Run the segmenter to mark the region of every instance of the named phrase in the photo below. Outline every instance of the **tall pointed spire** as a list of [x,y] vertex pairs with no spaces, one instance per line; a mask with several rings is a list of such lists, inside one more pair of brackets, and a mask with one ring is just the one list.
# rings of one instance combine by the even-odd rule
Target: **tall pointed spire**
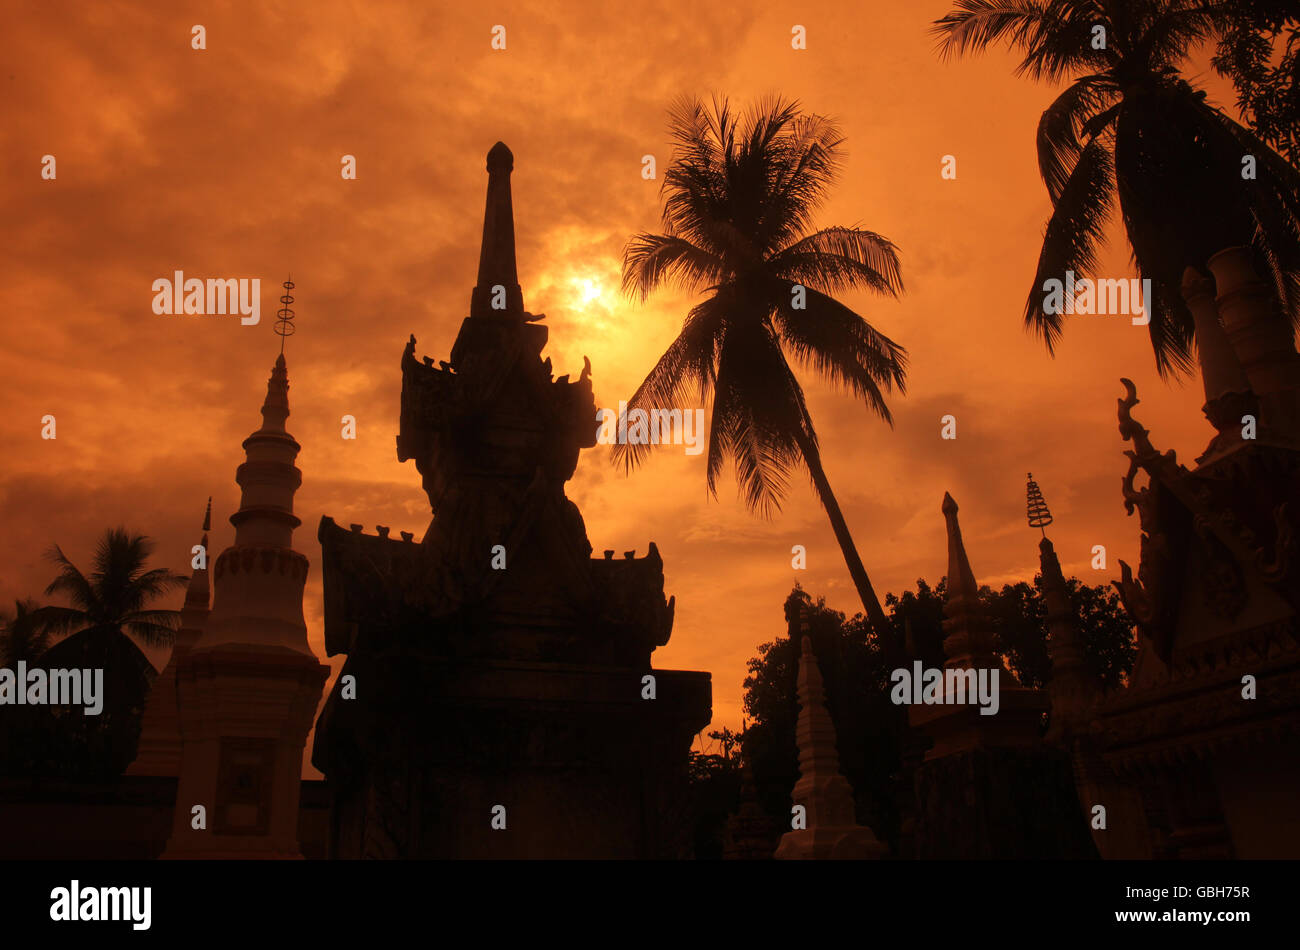
[[[262,409],[262,426],[244,440],[245,461],[235,471],[242,499],[231,519],[236,539],[212,562],[213,603],[202,638],[177,669],[177,694],[183,739],[172,830],[164,858],[302,858],[297,837],[302,752],[329,668],[319,663],[308,642],[302,600],[310,562],[292,546],[294,530],[300,523],[292,508],[301,473],[294,463],[301,447],[284,428],[289,413],[287,367],[281,351],[271,372]],[[206,805],[209,825],[195,829],[190,810],[195,802]]]
[[723,858],[731,860],[772,860],[775,826],[770,817],[763,808],[759,800],[748,755],[744,753],[742,743],[741,758],[741,775],[740,802],[737,812],[729,816],[725,824]]
[[187,628],[186,611],[195,611],[202,615],[196,618],[200,620],[209,613],[210,601],[210,591],[209,574],[207,568],[207,558],[209,550],[209,537],[208,533],[211,529],[211,512],[212,500],[209,495],[202,527],[203,534],[200,542],[203,552],[202,568],[194,568],[190,579],[182,611],[181,629]]
[[948,598],[951,602],[955,594],[973,601],[978,595],[978,586],[966,553],[958,519],[958,506],[950,494],[946,492],[941,507],[944,515],[947,529],[948,551]]
[[201,566],[193,568],[168,662],[155,680],[150,692],[142,718],[136,757],[127,770],[128,775],[177,776],[180,770],[182,741],[178,700],[177,671],[200,639],[209,614],[210,598],[209,575],[207,568],[208,546],[208,532],[211,526],[211,497],[209,497],[203,523]]
[[1051,665],[1051,676],[1048,687],[1051,704],[1049,740],[1054,739],[1082,722],[1090,704],[1099,691],[1099,685],[1089,672],[1086,657],[1065,579],[1051,539],[1044,537],[1040,540],[1040,564],[1048,627],[1047,650]]
[[[1067,584],[1052,542],[1044,533],[1040,541],[1040,572],[1043,595],[1046,604],[1048,629],[1047,652],[1052,665],[1048,691],[1051,701],[1051,727],[1047,738],[1053,739],[1082,720],[1089,704],[1097,691],[1097,684],[1089,674],[1084,650]],[[1028,520],[1030,527],[1042,527],[1052,521],[1046,502],[1031,474],[1028,483]]]
[[[797,613],[801,649],[797,693],[800,709],[796,731],[800,776],[792,792],[793,804],[805,808],[806,828],[789,830],[782,838],[775,855],[776,859],[883,858],[887,851],[870,829],[857,824],[852,791],[840,770],[835,727],[825,704],[823,680],[812,645],[805,605],[800,602]],[[790,625],[794,635],[795,617]]]
[[979,600],[979,589],[966,553],[958,519],[958,506],[950,494],[946,493],[941,507],[947,524],[949,562],[947,580],[948,586],[943,625],[947,635],[943,643],[946,658],[945,667],[963,669],[998,669],[1011,685],[1019,683],[1006,668],[995,648],[994,636]]
[[261,412],[263,419],[262,432],[273,432],[286,433],[285,423],[289,415],[287,366],[282,352],[277,358],[267,385],[267,394]]
[[522,320],[524,316],[522,294],[517,274],[510,176],[513,169],[513,155],[504,143],[498,141],[487,154],[488,183],[477,285],[472,292],[470,316],[491,318],[509,315]]
[[236,528],[235,547],[259,544],[288,549],[292,548],[292,532],[302,522],[293,512],[293,499],[301,480],[301,473],[294,463],[301,447],[286,430],[285,423],[289,415],[287,365],[281,353],[277,358],[267,384],[267,392],[261,411],[263,425],[242,442],[247,460],[237,469],[236,480],[242,490],[240,507],[229,519]]

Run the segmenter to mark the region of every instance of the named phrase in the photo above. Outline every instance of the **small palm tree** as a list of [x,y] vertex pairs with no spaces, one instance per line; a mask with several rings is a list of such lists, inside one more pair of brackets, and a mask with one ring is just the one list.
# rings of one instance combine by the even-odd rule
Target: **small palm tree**
[[49,631],[68,635],[44,653],[43,662],[49,668],[104,670],[104,710],[97,718],[76,714],[61,717],[57,756],[52,768],[68,775],[103,777],[119,773],[134,757],[141,715],[155,671],[132,637],[154,647],[172,644],[180,616],[178,611],[149,608],[149,603],[186,584],[187,578],[162,568],[146,569],[155,544],[145,536],[129,535],[123,527],[106,530],[98,544],[93,559],[94,572],[88,577],[55,545],[47,556],[61,568],[46,590],[46,594],[62,594],[72,606],[46,606],[36,612]]
[[[707,295],[689,311],[682,330],[628,402],[629,410],[674,407],[696,390],[702,403],[713,397],[705,480],[713,496],[725,461],[733,461],[747,507],[767,517],[779,507],[790,474],[802,461],[826,510],[870,622],[883,641],[889,627],[822,466],[819,442],[800,386],[787,361],[787,354],[848,389],[883,419],[893,424],[883,393],[905,384],[906,352],[832,294],[861,287],[895,298],[903,289],[895,245],[871,231],[847,227],[811,228],[812,218],[840,167],[842,137],[834,124],[821,116],[801,114],[797,103],[776,99],[763,102],[740,120],[723,98],[709,113],[697,99],[685,99],[672,107],[670,128],[677,150],[664,178],[663,234],[637,234],[624,250],[623,292],[645,298],[664,283]],[[651,450],[649,445],[617,444],[614,457],[630,470]]]
[[[1179,289],[1186,267],[1204,270],[1207,258],[1228,246],[1254,245],[1257,269],[1269,276],[1282,309],[1294,324],[1300,316],[1300,174],[1255,134],[1206,102],[1206,97],[1178,72],[1190,49],[1225,28],[1229,3],[1206,0],[954,0],[954,10],[934,24],[943,57],[983,50],[1002,40],[1024,56],[1016,72],[1049,82],[1073,81],[1041,116],[1037,137],[1039,167],[1053,206],[1025,313],[1026,324],[1042,336],[1051,353],[1062,332],[1063,314],[1046,305],[1044,282],[1063,279],[1067,270],[1082,274],[1096,267],[1098,246],[1116,197],[1140,277],[1152,280],[1148,329],[1161,375],[1191,370],[1194,322]],[[1255,178],[1246,177],[1245,156],[1253,156]]]
[[12,667],[20,660],[31,663],[41,656],[49,646],[49,632],[36,614],[40,607],[33,599],[15,600],[14,612],[0,611],[0,656],[0,666]]
[[88,578],[55,545],[46,556],[60,567],[59,575],[46,588],[46,594],[64,594],[72,603],[71,607],[47,606],[38,612],[51,631],[71,634],[68,639],[97,632],[124,637],[128,634],[137,636],[148,646],[167,646],[173,642],[180,615],[178,611],[146,608],[148,603],[186,584],[189,579],[164,568],[146,570],[145,566],[156,545],[146,536],[129,535],[123,527],[108,529],[99,542],[94,557],[95,572]]

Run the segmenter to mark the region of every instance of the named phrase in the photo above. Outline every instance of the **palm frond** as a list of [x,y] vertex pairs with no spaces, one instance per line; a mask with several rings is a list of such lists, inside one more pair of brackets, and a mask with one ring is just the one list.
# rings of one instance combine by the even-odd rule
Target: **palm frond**
[[56,605],[47,605],[37,609],[34,614],[44,629],[56,635],[61,635],[78,632],[91,625],[93,621],[84,610]]
[[[715,382],[717,357],[727,319],[729,309],[734,303],[734,296],[724,288],[691,309],[686,318],[681,331],[627,402],[627,411],[675,407],[688,398],[694,388],[701,403],[705,402]],[[612,446],[611,456],[614,463],[629,471],[641,464],[653,449],[654,445],[644,444],[620,443]]]
[[828,294],[865,286],[893,297],[899,296],[904,289],[897,247],[888,239],[876,233],[856,228],[832,227],[820,230],[802,237],[783,248],[771,258],[770,269],[773,274]]
[[86,611],[94,610],[99,604],[98,594],[91,582],[66,556],[58,545],[54,545],[45,556],[58,565],[61,571],[45,589],[45,594],[63,594],[76,606]]
[[[147,645],[154,647],[167,646],[174,642],[177,626],[163,623],[139,620],[128,620],[123,623],[123,629],[128,633],[139,638]],[[175,623],[178,624],[178,615]]]
[[1064,312],[1054,313],[1046,308],[1046,282],[1051,279],[1065,281],[1067,270],[1083,275],[1096,268],[1098,249],[1111,208],[1114,183],[1113,163],[1107,146],[1101,139],[1093,139],[1082,151],[1062,189],[1047,225],[1033,284],[1028,296],[1024,317],[1026,325],[1043,338],[1049,353],[1053,353],[1062,331]]
[[156,568],[140,574],[131,581],[132,600],[138,601],[132,609],[138,609],[143,603],[186,586],[188,582],[188,577],[174,573],[170,569]]
[[1091,139],[1101,132],[1114,118],[1113,107],[1117,94],[1102,75],[1090,75],[1081,78],[1064,91],[1041,116],[1037,132],[1037,147],[1040,172],[1053,202],[1057,201],[1086,141],[1080,141],[1081,135]]
[[805,310],[794,310],[787,305],[775,311],[776,323],[782,341],[801,362],[810,365],[833,382],[846,387],[892,426],[892,416],[882,392],[897,386],[900,392],[905,392],[907,355],[903,348],[876,330],[862,317],[840,302],[826,295],[811,290],[806,293]]
[[781,501],[788,488],[789,473],[800,463],[797,435],[805,429],[807,416],[802,393],[785,364],[778,341],[770,330],[750,322],[726,335],[719,356],[719,366],[712,411],[709,457],[706,474],[709,491],[716,496],[717,478],[726,457],[734,461],[739,490],[747,508],[768,519],[780,510]]

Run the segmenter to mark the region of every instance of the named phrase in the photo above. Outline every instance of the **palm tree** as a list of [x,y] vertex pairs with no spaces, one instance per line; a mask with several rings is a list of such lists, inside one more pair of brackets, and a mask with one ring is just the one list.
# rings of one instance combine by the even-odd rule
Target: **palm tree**
[[40,607],[33,599],[28,598],[15,601],[13,614],[6,611],[0,611],[0,662],[0,666],[11,667],[21,660],[31,663],[41,656],[49,645],[49,632],[36,614]]
[[[1179,68],[1191,48],[1223,29],[1228,4],[1206,0],[955,0],[955,9],[933,25],[943,57],[982,50],[1001,40],[1024,56],[1016,73],[1051,82],[1073,81],[1041,116],[1037,136],[1039,167],[1053,205],[1024,319],[1052,351],[1062,332],[1063,315],[1046,307],[1044,282],[1095,268],[1101,234],[1113,211],[1115,194],[1140,277],[1152,280],[1149,332],[1161,375],[1190,371],[1194,321],[1179,289],[1187,266],[1204,271],[1207,258],[1228,246],[1253,245],[1257,270],[1269,276],[1281,308],[1294,325],[1300,315],[1300,174],[1255,134],[1207,103],[1205,95],[1180,76]],[[1256,178],[1243,178],[1245,155],[1255,156]]]
[[[54,763],[60,771],[100,776],[120,773],[135,755],[139,718],[156,671],[132,639],[133,635],[149,646],[164,646],[173,642],[180,615],[178,611],[149,608],[149,603],[186,583],[188,579],[163,568],[145,569],[155,544],[145,536],[129,535],[122,527],[107,530],[99,541],[93,559],[94,570],[88,578],[55,545],[46,556],[60,567],[59,573],[46,589],[46,594],[63,594],[72,606],[46,606],[35,613],[51,632],[70,634],[45,652],[43,661],[48,668],[103,669],[105,706],[99,717],[87,717],[78,712],[63,718],[63,760]],[[87,762],[66,761],[85,755]]]
[[[868,618],[884,643],[889,628],[822,465],[818,440],[800,385],[787,362],[787,353],[849,390],[892,426],[883,392],[895,387],[904,392],[906,352],[831,294],[861,286],[895,298],[903,289],[896,246],[876,233],[846,226],[811,230],[811,219],[840,167],[842,136],[829,119],[800,113],[797,102],[767,99],[739,120],[725,100],[714,100],[712,114],[696,99],[684,99],[670,110],[670,127],[676,150],[661,187],[665,197],[662,234],[637,234],[624,249],[623,291],[642,300],[664,283],[707,295],[685,316],[684,327],[631,398],[628,410],[675,407],[697,389],[701,404],[713,397],[705,480],[712,496],[725,461],[732,459],[747,508],[766,516],[779,509],[790,472],[803,461],[828,515]],[[617,444],[613,454],[629,471],[649,453],[650,445]]]

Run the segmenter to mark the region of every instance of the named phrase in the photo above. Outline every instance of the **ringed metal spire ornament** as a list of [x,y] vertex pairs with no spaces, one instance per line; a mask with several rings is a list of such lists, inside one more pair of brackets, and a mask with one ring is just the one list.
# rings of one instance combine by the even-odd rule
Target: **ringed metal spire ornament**
[[1039,527],[1045,538],[1045,527],[1054,521],[1052,516],[1039,487],[1032,477],[1032,473],[1028,473],[1027,496],[1027,510],[1028,522],[1031,527]]
[[284,338],[295,333],[296,329],[294,325],[295,313],[291,308],[294,298],[291,293],[295,285],[290,278],[283,282],[285,293],[279,298],[282,306],[277,313],[277,320],[273,331],[282,337],[281,348],[281,356],[284,351]]

